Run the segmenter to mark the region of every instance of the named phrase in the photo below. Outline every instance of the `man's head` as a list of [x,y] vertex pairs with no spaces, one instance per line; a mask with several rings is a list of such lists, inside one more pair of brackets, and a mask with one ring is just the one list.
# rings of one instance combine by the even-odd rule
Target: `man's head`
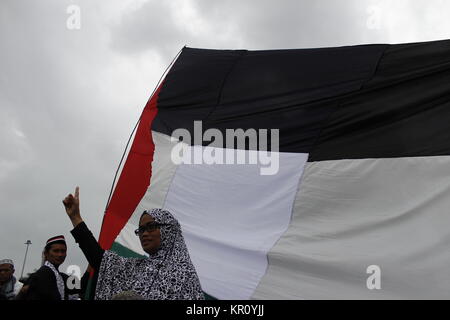
[[67,253],[67,248],[64,236],[60,235],[60,236],[53,237],[48,240],[44,249],[44,253],[45,259],[57,267],[62,264],[65,260]]
[[14,269],[14,265],[12,260],[8,259],[2,259],[4,260],[0,260],[0,285],[9,281],[13,275],[15,270]]

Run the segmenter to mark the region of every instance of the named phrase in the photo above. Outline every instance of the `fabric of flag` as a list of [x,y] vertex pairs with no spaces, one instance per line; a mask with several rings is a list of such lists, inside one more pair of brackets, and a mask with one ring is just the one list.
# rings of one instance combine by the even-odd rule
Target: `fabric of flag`
[[[124,255],[145,255],[134,232],[143,209],[166,208],[179,220],[193,262],[205,293],[219,299],[450,299],[450,130],[450,40],[424,43],[367,45],[330,48],[255,51],[239,50],[215,50],[184,48],[163,82],[147,104],[103,222],[99,243],[106,249],[111,248]],[[173,163],[172,152],[177,142],[170,138],[175,130],[184,129],[196,137],[195,121],[201,121],[201,134],[212,128],[226,135],[227,129],[279,130],[278,166],[275,174],[260,174],[267,164]],[[193,140],[185,143],[193,154],[214,151],[223,154],[230,150],[218,141]],[[266,150],[246,144],[242,151],[248,157],[262,155]],[[375,288],[370,284],[375,274],[378,284]],[[376,274],[370,273],[374,265],[378,270]]]

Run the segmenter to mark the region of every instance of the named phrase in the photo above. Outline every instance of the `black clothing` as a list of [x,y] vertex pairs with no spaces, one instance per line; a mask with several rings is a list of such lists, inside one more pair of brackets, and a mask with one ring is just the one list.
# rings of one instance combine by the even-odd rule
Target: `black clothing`
[[99,269],[105,250],[102,249],[93,235],[84,222],[79,223],[71,232],[77,243],[87,259],[91,267],[97,270]]
[[[58,290],[57,285],[56,276],[50,268],[46,266],[42,266],[41,268],[31,275],[26,284],[29,285],[29,289],[22,299],[27,300],[61,300],[61,296]],[[69,289],[67,286],[67,280],[69,276],[64,273],[58,272],[62,277],[64,281],[65,288],[64,293],[65,291],[64,297],[66,301],[69,295],[78,294],[80,291],[80,289]]]
[[[94,269],[94,273],[93,277],[89,279],[89,273],[87,272],[83,275],[81,287],[82,287],[82,293],[83,299],[93,300],[98,277],[98,270],[100,266],[105,250],[102,249],[95,238],[92,233],[84,222],[82,222],[75,227],[71,232],[75,240],[84,254],[90,265]],[[88,288],[88,281],[91,280],[91,284]]]

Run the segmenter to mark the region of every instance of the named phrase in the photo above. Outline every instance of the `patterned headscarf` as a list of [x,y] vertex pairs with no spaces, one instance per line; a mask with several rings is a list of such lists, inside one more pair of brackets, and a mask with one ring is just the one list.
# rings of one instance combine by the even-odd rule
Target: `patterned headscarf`
[[157,252],[150,254],[148,258],[124,258],[111,251],[105,251],[99,270],[99,275],[96,289],[95,298],[101,300],[108,300],[120,293],[126,291],[133,291],[145,299],[152,300],[202,300],[204,297],[197,274],[191,260],[182,234],[180,225],[170,212],[162,209],[153,209],[145,212],[154,218],[157,223],[169,224],[160,228],[161,244]]

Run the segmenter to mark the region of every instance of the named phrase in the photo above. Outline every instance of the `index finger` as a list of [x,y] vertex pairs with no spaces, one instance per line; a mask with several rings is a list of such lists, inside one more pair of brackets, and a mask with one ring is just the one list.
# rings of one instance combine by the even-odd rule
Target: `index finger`
[[79,199],[79,186],[77,186],[75,190],[75,198],[78,199]]

